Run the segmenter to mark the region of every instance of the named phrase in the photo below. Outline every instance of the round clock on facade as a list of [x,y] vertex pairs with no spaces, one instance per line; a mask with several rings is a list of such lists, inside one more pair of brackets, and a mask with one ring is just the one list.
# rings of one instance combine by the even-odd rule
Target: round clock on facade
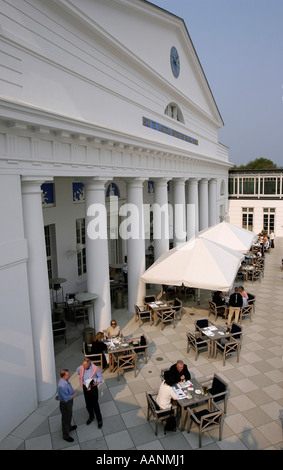
[[179,75],[180,71],[180,60],[179,55],[176,48],[174,46],[171,49],[170,54],[170,58],[171,68],[174,76],[176,79]]

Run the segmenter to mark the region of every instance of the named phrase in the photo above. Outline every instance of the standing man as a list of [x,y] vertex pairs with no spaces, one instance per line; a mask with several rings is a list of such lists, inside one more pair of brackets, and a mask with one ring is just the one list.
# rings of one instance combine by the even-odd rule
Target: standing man
[[63,439],[69,442],[74,442],[73,438],[69,436],[69,432],[74,430],[78,427],[75,425],[71,427],[72,414],[73,402],[73,398],[79,394],[76,391],[75,393],[72,386],[69,381],[70,373],[68,369],[63,369],[60,373],[61,378],[58,383],[58,398],[60,401],[60,410],[62,417],[62,427]]
[[102,382],[103,377],[101,372],[99,368],[93,364],[91,362],[88,358],[85,358],[82,363],[83,364],[76,369],[80,378],[80,384],[83,389],[84,396],[87,410],[89,414],[89,418],[86,424],[89,425],[93,420],[95,415],[98,422],[98,428],[101,428],[103,424],[102,419],[101,413],[98,401],[98,384]]
[[235,292],[230,295],[229,301],[229,305],[228,324],[230,324],[231,323],[233,315],[235,314],[235,322],[237,323],[239,319],[240,309],[242,307],[243,303],[243,298],[240,292],[239,291],[238,287],[235,287]]

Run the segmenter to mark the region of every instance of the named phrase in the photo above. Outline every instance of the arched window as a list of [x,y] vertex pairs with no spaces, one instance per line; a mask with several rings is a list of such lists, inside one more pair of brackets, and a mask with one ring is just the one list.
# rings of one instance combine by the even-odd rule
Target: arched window
[[179,107],[176,103],[170,102],[167,106],[164,113],[165,114],[178,121],[184,123],[184,119],[181,111]]

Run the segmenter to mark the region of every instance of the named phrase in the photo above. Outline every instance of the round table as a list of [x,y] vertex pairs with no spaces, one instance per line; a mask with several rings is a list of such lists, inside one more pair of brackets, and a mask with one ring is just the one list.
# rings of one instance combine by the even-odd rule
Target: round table
[[[96,299],[98,296],[98,295],[94,293],[82,292],[81,293],[77,293],[75,296],[75,299],[85,305],[83,306],[86,307],[88,306],[86,304],[91,301]],[[93,327],[95,327],[94,308],[93,302],[92,304],[89,304],[89,306],[92,306],[93,312]],[[84,318],[84,329],[85,327],[85,316]]]

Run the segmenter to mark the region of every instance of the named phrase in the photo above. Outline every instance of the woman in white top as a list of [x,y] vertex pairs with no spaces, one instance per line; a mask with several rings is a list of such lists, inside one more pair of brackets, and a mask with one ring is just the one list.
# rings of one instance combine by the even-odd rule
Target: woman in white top
[[159,390],[156,400],[157,403],[161,409],[166,409],[171,407],[171,399],[177,400],[177,396],[175,392],[173,390],[172,385],[174,385],[174,379],[170,371],[165,371],[164,376],[164,380],[161,384]]
[[120,327],[117,324],[116,320],[111,320],[111,325],[105,330],[103,330],[107,338],[111,338],[120,337],[121,335]]

